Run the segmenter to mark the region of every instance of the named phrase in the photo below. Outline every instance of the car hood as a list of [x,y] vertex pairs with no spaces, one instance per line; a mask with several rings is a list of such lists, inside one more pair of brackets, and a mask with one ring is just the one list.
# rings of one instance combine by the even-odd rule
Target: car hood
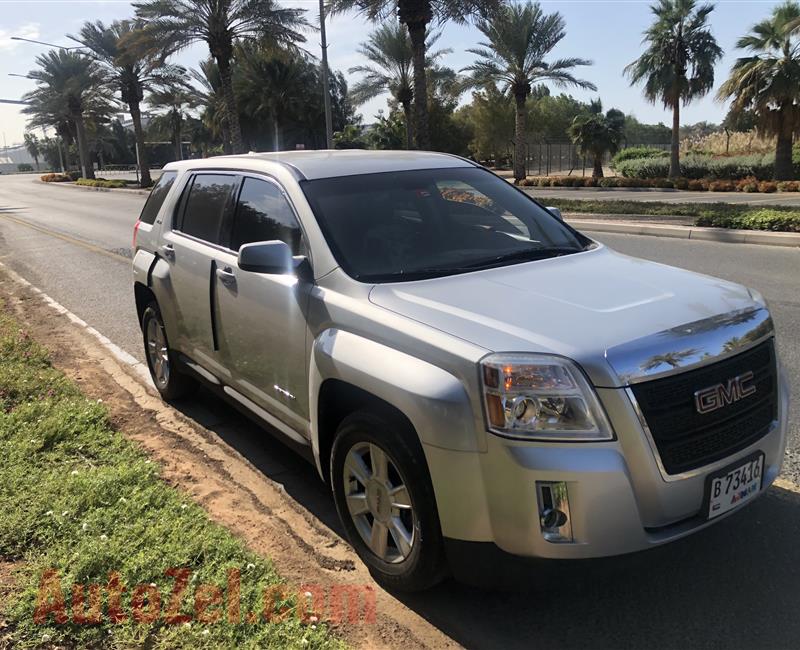
[[563,355],[579,362],[597,386],[619,386],[625,383],[609,365],[607,352],[617,346],[683,325],[727,313],[757,306],[746,288],[723,280],[620,254],[603,245],[587,252],[429,280],[377,285],[370,291],[370,299],[374,304],[446,332],[492,351],[513,352],[528,351]]

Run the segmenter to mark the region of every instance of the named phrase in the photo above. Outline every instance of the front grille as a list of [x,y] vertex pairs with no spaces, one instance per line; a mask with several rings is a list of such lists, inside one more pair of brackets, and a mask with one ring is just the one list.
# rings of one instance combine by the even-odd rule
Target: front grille
[[[694,469],[724,458],[750,445],[765,435],[777,416],[777,376],[774,343],[771,339],[745,352],[711,365],[679,374],[634,385],[631,388],[651,433],[666,473],[673,475]],[[709,413],[699,414],[695,405],[695,392],[717,384],[726,385],[729,380],[750,371],[754,373],[755,393]]]

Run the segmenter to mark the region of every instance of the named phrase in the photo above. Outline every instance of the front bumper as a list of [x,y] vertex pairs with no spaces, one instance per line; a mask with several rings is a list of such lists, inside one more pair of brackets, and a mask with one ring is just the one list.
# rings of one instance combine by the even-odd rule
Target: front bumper
[[[702,511],[707,476],[760,449],[765,455],[764,491],[779,474],[785,449],[788,417],[788,384],[779,368],[779,414],[770,432],[746,449],[700,469],[690,475],[668,480],[663,476],[628,395],[622,389],[598,389],[618,438],[613,442],[558,444],[527,443],[489,435],[486,453],[458,452],[424,445],[433,482],[444,537],[471,542],[492,542],[505,552],[521,556],[560,559],[574,559],[608,556],[638,551],[684,537],[728,516],[724,515],[708,521]],[[573,542],[554,542],[546,540],[540,525],[540,506],[536,490],[537,481],[565,482],[568,486]]]

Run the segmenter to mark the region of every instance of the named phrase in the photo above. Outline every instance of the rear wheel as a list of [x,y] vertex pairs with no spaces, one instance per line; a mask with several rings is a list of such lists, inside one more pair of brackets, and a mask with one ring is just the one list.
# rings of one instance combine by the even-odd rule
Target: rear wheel
[[331,456],[331,479],[337,510],[352,545],[378,581],[390,588],[407,591],[418,591],[434,585],[444,577],[446,569],[436,503],[422,450],[416,442],[416,433],[399,418],[385,417],[368,412],[359,412],[347,417],[338,429]]
[[162,317],[157,303],[151,302],[143,312],[142,327],[146,359],[154,385],[165,400],[171,400],[186,396],[193,392],[196,388],[196,381],[179,370],[174,362],[174,353],[170,350]]

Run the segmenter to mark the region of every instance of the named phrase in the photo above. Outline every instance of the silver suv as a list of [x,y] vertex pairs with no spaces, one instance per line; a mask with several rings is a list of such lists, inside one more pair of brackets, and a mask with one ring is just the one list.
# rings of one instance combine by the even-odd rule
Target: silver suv
[[725,281],[622,255],[578,232],[512,185],[467,160],[443,154],[411,152],[311,151],[236,156],[172,163],[165,168],[135,227],[134,289],[152,381],[165,399],[179,398],[200,381],[230,400],[306,455],[331,487],[342,524],[354,548],[379,580],[393,588],[422,590],[447,573],[447,557],[488,548],[520,556],[567,559],[614,555],[653,547],[704,528],[759,496],[779,474],[785,445],[789,391],[776,356],[772,318],[760,293]]

